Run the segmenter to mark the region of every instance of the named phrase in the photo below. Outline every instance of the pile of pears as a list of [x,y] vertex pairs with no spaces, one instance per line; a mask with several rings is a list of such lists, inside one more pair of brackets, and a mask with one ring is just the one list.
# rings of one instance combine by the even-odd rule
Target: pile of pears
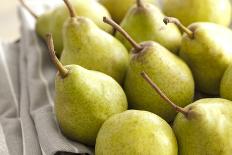
[[231,21],[231,5],[229,0],[164,0],[161,7],[153,0],[63,0],[62,4],[41,15],[37,15],[21,0],[22,5],[36,18],[35,30],[38,36],[46,42],[51,60],[58,71],[55,78],[55,112],[58,123],[63,134],[70,139],[95,148],[95,155],[232,155],[232,31],[227,27]]

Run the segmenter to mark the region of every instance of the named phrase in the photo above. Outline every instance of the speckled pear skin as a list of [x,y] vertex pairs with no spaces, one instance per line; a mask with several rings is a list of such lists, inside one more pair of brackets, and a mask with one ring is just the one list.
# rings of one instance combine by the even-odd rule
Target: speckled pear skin
[[175,55],[159,44],[154,42],[143,42],[142,45],[146,47],[140,53],[136,54],[131,53],[131,58],[130,62],[126,76],[124,85],[124,89],[127,96],[130,108],[134,109],[145,110],[152,112],[158,115],[164,119],[169,122],[173,121],[176,114],[176,111],[163,100],[140,75],[142,71],[146,72],[150,77],[171,100],[178,105],[183,107],[191,103],[193,99],[194,93],[194,84],[193,77],[190,70],[186,64],[179,58]]
[[228,100],[217,98],[213,98],[209,99],[202,99],[197,101],[189,105],[184,109],[188,109],[189,114],[187,119],[183,114],[179,113],[178,114],[174,122],[173,128],[177,139],[179,151],[179,155],[230,155],[232,151],[232,118],[232,102]]
[[177,155],[178,151],[176,139],[174,134],[170,126],[163,119],[156,115],[152,113],[145,111],[129,110],[122,113],[114,115],[107,120],[102,126],[98,134],[96,142],[95,151],[95,155]]
[[71,18],[67,20],[64,26],[63,32],[64,44],[64,50],[61,57],[61,62],[66,65],[69,64],[77,64],[91,70],[96,70],[104,73],[112,77],[121,84],[123,83],[124,77],[129,63],[128,52],[124,46],[115,38],[109,34],[104,31],[100,29],[90,20],[86,18],[82,17],[78,17],[76,18]]
[[50,18],[52,11],[49,11],[43,14],[44,15],[38,16],[38,17],[36,21],[36,25],[35,30],[36,28],[36,32],[42,39],[46,40],[46,35],[44,34],[47,34],[50,29]]
[[[182,36],[179,30],[174,24],[170,24],[166,25],[163,23],[164,15],[159,8],[153,5],[148,3],[144,3],[144,8],[142,7],[133,6],[128,12],[123,20],[120,25],[135,41],[140,42],[149,40],[154,41],[159,43],[174,53],[177,54],[178,51],[181,43],[181,36]],[[132,46],[131,45],[120,33],[116,33],[116,37],[126,46],[128,50],[131,50]]]
[[197,89],[204,93],[214,95],[218,95],[219,93],[220,82],[223,75],[228,66],[232,63],[232,31],[226,27],[222,26],[212,23],[193,23],[188,28],[194,32],[194,38],[190,39],[186,34],[184,34],[180,51],[180,57],[184,59],[191,69],[195,80]]
[[221,97],[232,101],[232,64],[225,72],[221,81],[220,86],[220,95]]
[[69,65],[64,67],[69,70],[69,74],[64,79],[57,73],[55,84],[55,113],[61,129],[65,136],[79,142],[89,145],[94,145],[98,131],[104,121],[114,114],[122,112],[127,110],[127,100],[124,92],[120,85],[114,80],[111,77],[99,72],[84,69],[80,66],[76,65]]
[[[39,17],[37,22],[36,23],[36,31],[40,37],[45,38],[46,34],[49,32],[53,33],[54,39],[54,44],[57,55],[61,55],[61,53],[63,49],[62,32],[62,28],[64,23],[69,16],[67,7],[63,4],[53,10],[49,11],[50,12],[44,14]],[[112,31],[111,30],[111,27],[103,22],[102,21],[102,17],[105,16],[110,18],[110,15],[106,8],[94,0],[70,0],[70,2],[74,8],[78,16],[83,16],[88,18],[92,20],[102,29],[108,32]]]
[[228,26],[230,26],[229,25],[231,21],[231,7],[230,0],[164,0],[163,9],[164,13],[169,16],[172,16],[177,18],[186,26],[190,25],[191,23],[198,22],[213,22],[221,25]]
[[[99,2],[107,8],[111,15],[113,20],[117,22],[118,23],[120,23],[123,19],[127,12],[130,8],[131,7],[136,3],[136,0],[99,0]],[[143,1],[149,2],[153,4],[158,4],[154,2],[156,1],[154,0],[145,0]]]

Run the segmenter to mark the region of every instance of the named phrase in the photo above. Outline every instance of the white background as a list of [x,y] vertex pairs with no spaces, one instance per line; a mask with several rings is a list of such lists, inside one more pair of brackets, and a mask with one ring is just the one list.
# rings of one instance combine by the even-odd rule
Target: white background
[[19,22],[17,16],[17,10],[18,0],[0,0],[0,40],[7,41],[13,41],[19,38]]

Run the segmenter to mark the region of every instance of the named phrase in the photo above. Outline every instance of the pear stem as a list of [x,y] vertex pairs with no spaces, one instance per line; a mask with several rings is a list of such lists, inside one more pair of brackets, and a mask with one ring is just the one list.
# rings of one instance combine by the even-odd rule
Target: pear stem
[[32,8],[28,8],[30,7],[23,1],[25,0],[19,0],[20,4],[32,15],[35,19],[38,19],[38,16],[30,9]]
[[144,1],[142,0],[136,0],[137,6],[138,7],[144,8]]
[[171,17],[165,17],[163,20],[163,22],[167,25],[169,23],[175,23],[173,24],[177,25],[177,27],[186,33],[189,37],[193,39],[194,37],[194,33],[182,24],[177,18]]
[[188,110],[187,112],[184,108],[180,107],[171,101],[161,90],[151,79],[145,72],[142,72],[141,75],[151,86],[160,96],[161,97],[171,106],[178,112],[179,112],[186,116],[188,115]]
[[110,25],[115,29],[121,33],[131,44],[136,50],[137,52],[143,49],[143,47],[133,40],[128,33],[124,30],[115,22],[113,20],[106,17],[103,17],[103,21],[108,24]]
[[70,15],[70,17],[76,17],[76,13],[73,7],[69,1],[70,0],[64,0],[64,2],[66,5],[69,11]]
[[65,78],[68,74],[69,71],[64,67],[56,56],[55,53],[54,47],[53,38],[51,33],[49,33],[46,35],[47,39],[47,44],[49,51],[51,59],[53,63],[56,67],[60,74],[62,78]]
[[112,34],[111,32],[112,36],[116,37],[115,36],[117,31],[115,28],[112,28]]

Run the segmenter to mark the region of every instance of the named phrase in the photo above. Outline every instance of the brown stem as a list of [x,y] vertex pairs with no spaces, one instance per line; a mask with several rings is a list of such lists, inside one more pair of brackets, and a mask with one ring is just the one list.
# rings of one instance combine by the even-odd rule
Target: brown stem
[[114,28],[112,28],[112,34],[111,32],[112,36],[114,36],[115,38],[117,30]]
[[54,47],[52,34],[50,33],[49,33],[46,35],[47,39],[47,44],[49,51],[51,59],[53,63],[56,67],[60,74],[62,78],[65,78],[68,74],[68,70],[64,67],[56,56],[55,53]]
[[178,112],[179,112],[186,116],[188,115],[188,110],[187,112],[184,108],[180,107],[171,101],[161,90],[151,79],[145,72],[142,72],[141,75],[151,86],[160,96],[161,97],[171,106]]
[[137,6],[138,7],[144,8],[145,6],[144,5],[144,1],[142,0],[136,0]]
[[76,17],[76,13],[73,7],[69,1],[70,0],[64,0],[64,2],[66,5],[69,11],[70,15],[70,17]]
[[169,17],[165,17],[163,20],[163,22],[167,25],[169,23],[173,23],[178,26],[178,28],[185,32],[189,37],[193,39],[194,37],[194,33],[182,24],[177,18]]
[[28,5],[23,1],[25,0],[19,0],[19,1],[24,8],[36,19],[38,19],[38,16],[31,10],[32,9],[28,7]]
[[126,31],[124,30],[115,22],[113,20],[106,17],[103,17],[103,21],[108,24],[110,25],[115,29],[121,33],[131,44],[136,50],[134,51],[139,51],[143,49],[143,47],[132,39]]

